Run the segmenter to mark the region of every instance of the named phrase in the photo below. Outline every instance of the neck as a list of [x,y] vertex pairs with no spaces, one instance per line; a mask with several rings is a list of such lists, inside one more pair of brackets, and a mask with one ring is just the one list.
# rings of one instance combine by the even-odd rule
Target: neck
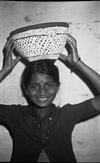
[[47,107],[40,108],[36,106],[33,108],[37,116],[41,118],[42,120],[47,114],[48,116],[48,112],[49,113],[51,109],[51,105]]
[[41,109],[36,109],[36,114],[42,119],[48,114],[50,110],[48,109],[50,108],[39,108]]

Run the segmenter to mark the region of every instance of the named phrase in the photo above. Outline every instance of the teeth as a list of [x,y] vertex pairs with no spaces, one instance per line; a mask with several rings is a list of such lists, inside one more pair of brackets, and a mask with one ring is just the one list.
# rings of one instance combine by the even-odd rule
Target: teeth
[[47,100],[47,98],[39,98],[39,100],[43,102]]

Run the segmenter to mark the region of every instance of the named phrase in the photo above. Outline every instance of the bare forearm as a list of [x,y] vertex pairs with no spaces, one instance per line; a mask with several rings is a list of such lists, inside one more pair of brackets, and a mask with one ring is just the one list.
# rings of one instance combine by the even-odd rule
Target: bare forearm
[[[93,86],[97,91],[99,94],[94,97],[91,99],[90,99],[95,109],[100,112],[100,76],[96,71],[91,68],[81,60],[80,59],[78,53],[77,47],[77,43],[75,39],[69,34],[68,37],[67,41],[70,46],[71,50],[68,51],[68,56],[62,55],[60,55],[60,59],[64,64],[70,66],[69,67],[73,69],[71,70],[75,70],[76,73],[79,74],[81,73],[83,75],[79,77],[84,77],[82,76],[86,77],[86,79],[90,81]],[[67,48],[67,43],[66,45],[66,50]],[[72,67],[70,67],[71,64]],[[78,72],[76,70],[77,68]]]
[[92,99],[91,100],[93,105],[96,110],[100,112],[100,76],[96,71],[91,68],[82,61],[81,60],[77,62],[75,66],[78,68],[76,69],[79,69],[83,74],[84,75],[85,75],[88,80],[89,78],[89,80],[93,85],[96,89],[98,91],[99,95],[95,97]]
[[83,74],[84,75],[88,78],[86,79],[90,79],[89,80],[97,90],[100,94],[100,75],[94,70],[84,63],[84,62],[80,60],[76,63],[75,67],[76,65],[77,69],[79,69]]
[[0,70],[0,84],[4,78],[9,74],[9,72],[5,70]]

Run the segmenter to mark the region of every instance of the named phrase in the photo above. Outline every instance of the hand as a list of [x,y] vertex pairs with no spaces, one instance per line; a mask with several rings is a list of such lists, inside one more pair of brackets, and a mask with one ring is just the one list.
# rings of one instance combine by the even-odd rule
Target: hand
[[69,34],[67,34],[68,38],[67,36],[67,41],[65,47],[68,53],[68,56],[61,54],[59,57],[61,60],[67,63],[69,63],[73,65],[78,61],[79,57],[77,47],[77,43],[73,36],[72,36]]
[[2,70],[3,70],[9,73],[10,72],[14,69],[15,65],[18,63],[21,58],[20,56],[19,56],[14,59],[12,58],[12,54],[14,49],[13,40],[12,42],[11,38],[9,38],[4,47],[3,52],[4,56],[3,61],[3,65]]

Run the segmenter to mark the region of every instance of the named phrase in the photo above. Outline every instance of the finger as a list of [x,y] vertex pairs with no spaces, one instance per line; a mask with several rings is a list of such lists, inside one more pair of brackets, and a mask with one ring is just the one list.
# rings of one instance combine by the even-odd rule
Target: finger
[[77,46],[77,41],[76,40],[72,35],[68,34],[67,33],[68,38],[67,36],[68,40],[69,40],[74,44],[72,45]]
[[68,58],[68,56],[63,55],[65,54],[60,54],[59,59],[66,61]]
[[74,56],[72,55],[78,56],[78,54],[77,47],[73,45],[73,42],[69,39],[68,38],[68,42],[70,46],[71,50],[69,52],[69,56],[71,53],[72,57],[72,61]]
[[22,56],[18,56],[15,60],[16,63],[20,61],[21,57]]
[[5,47],[6,49],[10,46],[8,45],[11,45],[12,41],[13,42],[11,38],[7,38],[9,39],[6,41]]
[[69,38],[67,38],[67,42],[68,42],[72,50],[78,49],[77,48],[77,47],[75,43],[73,43],[73,41]]
[[69,39],[68,38],[68,42],[70,45],[71,49],[71,53],[69,53],[69,56],[71,54],[71,59],[73,60],[77,60],[75,59],[79,58],[77,47],[73,45],[73,42]]
[[15,48],[13,44],[12,44],[10,48],[9,47],[9,52],[12,53],[14,49]]
[[14,45],[13,41],[11,40],[10,40],[7,46],[8,50],[10,50]]
[[12,67],[16,67],[14,66],[20,61],[21,57],[22,56],[18,56],[14,61],[13,59]]
[[76,43],[74,41],[73,43],[73,39],[72,41],[68,36],[67,38],[67,42],[72,45],[74,46],[72,47],[76,47]]
[[[75,48],[75,46],[74,46],[72,41],[68,38],[67,39],[68,46],[69,44],[71,49]],[[66,46],[67,48],[67,45]]]
[[67,36],[74,42],[76,42],[76,40],[71,34],[67,33]]
[[5,54],[3,55],[7,55],[12,47],[13,46],[13,42],[11,38],[9,38],[5,45],[4,50],[3,50]]
[[8,51],[5,55],[5,60],[8,60],[10,64],[11,61],[12,63],[13,58],[12,60],[12,52],[14,48],[14,45],[9,51],[9,53]]
[[8,47],[7,50],[6,54],[4,55],[9,56],[12,54],[12,53],[15,47],[14,46],[12,42]]

